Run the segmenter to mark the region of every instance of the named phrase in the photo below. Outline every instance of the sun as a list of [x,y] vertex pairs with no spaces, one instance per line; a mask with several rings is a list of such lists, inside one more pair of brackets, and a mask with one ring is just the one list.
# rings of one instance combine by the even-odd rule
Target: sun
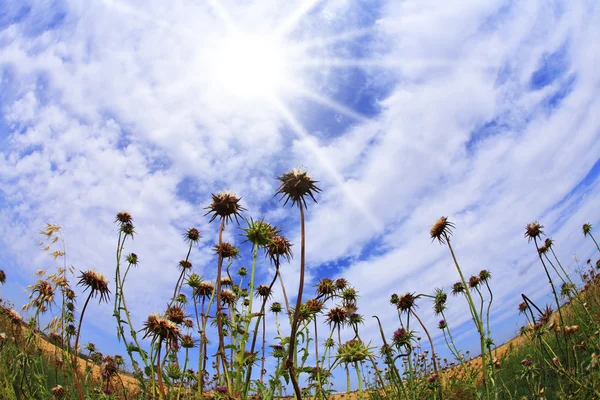
[[220,44],[213,63],[217,79],[229,94],[245,98],[266,97],[280,94],[290,77],[290,72],[292,67],[290,46],[276,39],[260,35],[244,33],[235,33],[224,39]]

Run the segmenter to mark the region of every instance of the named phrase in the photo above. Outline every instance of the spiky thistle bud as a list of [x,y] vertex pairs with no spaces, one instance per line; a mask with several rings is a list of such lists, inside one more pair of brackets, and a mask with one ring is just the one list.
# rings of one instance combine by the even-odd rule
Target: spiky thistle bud
[[441,288],[436,288],[435,290],[434,301],[434,311],[436,315],[440,314],[446,309],[447,295]]
[[465,289],[465,288],[462,282],[457,282],[453,284],[451,293],[456,296],[457,295],[460,293],[464,293]]
[[168,307],[165,314],[167,319],[172,322],[178,325],[183,323],[183,322],[187,317],[183,308],[184,307],[178,306],[180,305],[176,305],[174,306]]
[[240,267],[238,271],[238,275],[241,277],[243,277],[247,276],[247,269],[244,267]]
[[266,247],[266,254],[273,260],[279,259],[280,256],[290,261],[293,256],[293,253],[291,249],[292,245],[284,236],[279,235],[275,235]]
[[255,291],[256,295],[260,296],[264,298],[268,298],[271,297],[272,293],[270,287],[266,285],[259,285],[256,289]]
[[89,288],[91,291],[91,297],[100,296],[99,302],[105,301],[108,302],[110,295],[110,291],[108,287],[108,281],[106,277],[101,273],[97,271],[92,270],[88,270],[85,272],[81,271],[81,275],[78,284],[79,285],[84,287],[84,292]]
[[481,270],[479,274],[479,280],[484,283],[488,283],[491,280],[492,276],[489,270]]
[[281,303],[277,302],[273,302],[270,307],[270,310],[271,312],[276,314],[281,312],[282,311],[282,307]]
[[225,304],[232,305],[236,302],[236,298],[235,294],[231,291],[227,289],[223,289],[221,292],[221,301]]
[[469,286],[471,289],[475,289],[479,286],[480,282],[480,281],[479,277],[474,275],[469,278],[469,283],[468,281]]
[[243,228],[244,234],[242,235],[246,237],[246,241],[251,242],[253,246],[259,247],[263,247],[267,246],[274,236],[278,234],[281,231],[276,228],[262,219],[255,221],[250,217],[250,221],[247,221],[247,228]]
[[430,236],[432,240],[438,240],[440,244],[446,244],[447,240],[452,234],[452,229],[454,229],[454,224],[449,221],[447,217],[440,217],[436,222],[430,229]]
[[316,290],[318,297],[325,297],[330,296],[334,294],[336,289],[335,288],[333,280],[329,278],[322,278],[316,286]]
[[347,313],[345,309],[340,307],[335,307],[331,309],[330,309],[328,313],[327,312],[326,320],[329,325],[333,324],[335,326],[341,326],[345,324],[347,317]]
[[400,298],[397,304],[397,308],[402,312],[406,312],[409,313],[415,306],[415,302],[418,297],[413,294],[415,293],[407,293],[400,297]]
[[393,293],[390,297],[390,301],[389,299],[390,304],[395,305],[397,305],[399,300],[399,296],[395,293]]
[[178,264],[178,268],[182,271],[186,271],[191,269],[192,268],[192,264],[190,261],[186,260],[180,260]]
[[285,199],[284,206],[288,203],[289,200],[292,200],[292,206],[302,203],[306,208],[306,196],[309,195],[316,204],[315,194],[321,191],[316,185],[317,182],[310,177],[307,172],[299,169],[294,169],[277,178],[281,182],[274,196],[281,194],[281,200]]
[[543,235],[543,231],[542,230],[543,226],[536,221],[534,221],[527,225],[526,228],[524,236],[528,239],[528,242],[532,240],[536,239]]
[[335,286],[338,291],[343,291],[349,284],[347,280],[343,278],[337,278],[335,282]]
[[55,399],[61,399],[65,398],[66,394],[66,390],[60,385],[56,385],[51,391],[52,395]]
[[190,228],[183,234],[185,241],[196,245],[201,237],[199,230],[195,228]]
[[215,253],[225,259],[237,259],[239,256],[239,249],[231,244],[227,242],[224,242],[220,245],[215,245],[214,248]]
[[128,212],[122,211],[118,213],[117,214],[115,221],[123,225],[124,224],[131,224],[132,222],[132,216]]
[[126,261],[130,264],[134,266],[137,266],[138,264],[138,257],[135,253],[131,253],[126,256]]
[[223,191],[216,194],[211,194],[212,202],[206,209],[210,210],[205,215],[213,214],[208,222],[211,222],[218,217],[226,223],[231,222],[234,217],[237,224],[241,212],[246,210],[239,204],[241,198],[231,192]]
[[199,286],[202,281],[199,275],[195,273],[193,273],[188,277],[187,281],[188,287],[189,285],[192,289],[196,289]]
[[582,229],[584,236],[586,236],[590,234],[592,229],[592,225],[589,223],[585,223],[584,225],[583,223]]

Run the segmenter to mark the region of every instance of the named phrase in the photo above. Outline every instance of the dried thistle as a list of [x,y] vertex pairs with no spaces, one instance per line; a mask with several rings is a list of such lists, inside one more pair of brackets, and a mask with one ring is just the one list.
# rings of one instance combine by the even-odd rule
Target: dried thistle
[[206,209],[210,210],[205,215],[213,214],[208,222],[211,222],[218,217],[222,219],[226,223],[231,222],[233,218],[238,222],[238,218],[241,212],[246,210],[239,203],[241,199],[234,193],[227,191],[223,191],[216,194],[211,194],[212,198],[212,203]]
[[524,236],[528,239],[528,242],[534,239],[536,239],[543,235],[543,231],[542,230],[543,226],[541,225],[536,221],[534,221],[527,225],[526,228]]
[[191,244],[196,244],[198,243],[200,238],[201,238],[200,232],[195,228],[190,228],[185,232],[184,237],[184,239]]
[[462,282],[455,282],[457,283],[453,284],[451,293],[456,296],[457,295],[460,293],[464,293],[465,292],[465,288]]
[[274,260],[280,257],[286,258],[289,262],[293,256],[293,253],[291,249],[292,245],[284,236],[280,235],[275,235],[266,247],[266,252],[269,257]]
[[447,240],[452,234],[452,229],[454,229],[454,224],[449,221],[447,217],[440,217],[436,222],[430,229],[430,235],[432,240],[438,240],[442,244],[446,244]]
[[110,291],[108,287],[108,281],[106,277],[101,273],[97,271],[91,270],[85,271],[87,272],[80,271],[82,275],[81,274],[78,284],[79,285],[84,287],[84,292],[89,288],[91,291],[91,297],[94,297],[99,294],[100,296],[100,302],[104,301],[108,302],[109,298]]
[[271,289],[266,285],[259,285],[256,289],[255,294],[256,292],[256,295],[260,296],[266,299],[266,298],[270,298],[272,294]]
[[418,297],[413,294],[415,293],[407,293],[400,297],[400,298],[398,302],[397,307],[401,312],[405,312],[409,313],[415,306],[415,302]]
[[288,203],[289,200],[292,200],[292,206],[302,203],[306,208],[306,196],[309,195],[316,204],[315,194],[321,191],[316,185],[317,181],[315,181],[309,176],[307,172],[299,169],[294,169],[277,178],[281,182],[275,194],[276,197],[279,194],[283,195],[280,200],[285,199],[284,206]]
[[239,249],[231,244],[227,242],[224,242],[220,245],[215,245],[214,248],[215,253],[221,256],[222,258],[227,259],[231,258],[236,260],[239,256]]
[[340,307],[335,307],[331,309],[330,309],[326,316],[326,321],[329,325],[333,324],[335,326],[341,326],[345,324],[347,317],[347,313],[345,309]]
[[155,313],[150,315],[144,325],[143,331],[145,331],[144,338],[151,336],[152,337],[159,338],[167,343],[171,343],[178,340],[181,336],[180,331],[176,324],[161,316],[157,313]]
[[333,280],[329,278],[322,278],[316,286],[317,288],[316,290],[318,297],[330,296],[334,294],[336,290]]
[[4,270],[0,270],[0,284],[4,284],[6,281],[6,274]]
[[178,264],[178,268],[182,271],[190,270],[192,268],[192,264],[190,261],[186,260],[180,260]]
[[271,312],[276,314],[282,312],[282,307],[281,303],[277,302],[273,302],[270,307],[270,310]]
[[178,325],[183,323],[184,321],[188,316],[186,316],[184,309],[180,306],[177,305],[175,306],[168,307],[165,314],[167,319],[172,322]]
[[235,294],[231,291],[227,289],[223,289],[221,292],[221,301],[226,304],[231,305],[235,304],[236,298]]
[[128,212],[122,211],[117,214],[115,221],[123,225],[124,224],[132,224],[132,216]]
[[585,223],[584,225],[583,223],[582,229],[584,236],[586,236],[590,234],[592,229],[592,225],[589,223]]
[[60,385],[56,385],[55,387],[51,389],[52,396],[56,399],[61,399],[65,398],[66,394],[66,390]]
[[201,281],[197,286],[194,291],[194,294],[199,297],[210,297],[213,293],[215,288],[213,283],[208,281]]

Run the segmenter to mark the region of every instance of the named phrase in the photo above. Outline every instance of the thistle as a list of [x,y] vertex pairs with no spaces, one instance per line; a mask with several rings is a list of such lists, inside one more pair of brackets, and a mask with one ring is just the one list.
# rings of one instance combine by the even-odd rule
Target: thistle
[[6,281],[6,274],[4,270],[0,270],[0,284],[4,284]]
[[198,243],[201,236],[200,232],[195,228],[190,228],[185,232],[184,237],[185,240],[193,244],[197,244]]
[[216,194],[211,194],[212,202],[206,209],[210,210],[205,215],[213,214],[212,215],[209,221],[210,223],[218,217],[222,219],[226,223],[231,222],[234,217],[237,223],[241,212],[246,210],[239,203],[241,199],[234,193],[227,191],[223,191]]
[[239,256],[239,249],[231,244],[226,242],[224,242],[219,245],[215,245],[214,247],[215,253],[222,257],[224,259],[237,259]]
[[306,195],[310,196],[312,200],[316,203],[315,194],[321,191],[316,185],[317,181],[315,181],[309,176],[307,172],[299,169],[294,169],[277,178],[280,182],[280,185],[277,190],[275,195],[282,195],[281,200],[285,199],[284,206],[291,200],[292,202],[292,206],[302,203],[306,209]]
[[446,244],[448,237],[452,235],[452,229],[454,229],[454,224],[448,221],[448,217],[440,217],[436,222],[430,229],[430,235],[432,240],[438,240],[440,244]]

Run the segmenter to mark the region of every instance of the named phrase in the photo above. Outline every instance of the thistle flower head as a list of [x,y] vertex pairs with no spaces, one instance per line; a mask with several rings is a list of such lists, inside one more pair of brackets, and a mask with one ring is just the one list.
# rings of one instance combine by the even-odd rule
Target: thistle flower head
[[278,260],[280,256],[284,258],[289,262],[293,256],[292,250],[291,249],[292,245],[284,236],[278,235],[274,235],[271,240],[266,247],[266,254],[273,260]]
[[353,313],[348,316],[348,325],[355,328],[359,326],[360,325],[364,325],[364,318],[361,314],[355,313]]
[[272,294],[271,289],[269,286],[265,285],[259,285],[256,289],[255,291],[256,295],[260,296],[266,299],[271,297]]
[[222,276],[220,283],[221,281],[221,286],[225,286],[225,287],[229,286],[229,287],[233,286],[233,281],[228,276],[224,276],[223,278]]
[[79,285],[84,287],[84,292],[89,288],[91,291],[91,296],[94,297],[99,294],[100,296],[99,302],[105,301],[108,302],[109,298],[110,291],[108,287],[108,281],[106,277],[101,273],[97,271],[91,270],[87,270],[86,272],[80,271],[82,275],[80,277],[78,284]]
[[527,303],[524,301],[520,303],[518,307],[519,313],[519,314],[523,313],[523,314],[527,311],[528,307]]
[[550,320],[554,312],[552,308],[548,305],[546,305],[546,306],[539,317],[539,321],[544,324],[547,324]]
[[409,313],[415,306],[415,302],[418,297],[413,294],[415,293],[407,293],[400,297],[400,298],[397,304],[397,308],[402,312],[406,312]]
[[137,266],[138,264],[138,257],[135,253],[131,253],[126,256],[126,261],[130,264],[134,266]]
[[316,290],[318,297],[323,297],[330,296],[334,294],[336,289],[335,288],[333,280],[329,278],[322,278],[316,286],[317,288]]
[[197,340],[194,339],[191,335],[187,334],[185,335],[183,335],[181,339],[181,346],[184,348],[188,349],[196,347]]
[[477,288],[479,286],[480,282],[480,280],[478,276],[477,276],[474,275],[469,278],[469,282],[468,283],[470,288],[473,289]]
[[337,278],[335,282],[335,286],[338,291],[343,291],[349,284],[347,280],[343,278]]
[[392,342],[398,347],[407,347],[411,346],[411,342],[413,337],[413,333],[412,331],[408,331],[403,328],[400,328],[395,331],[393,335]]
[[127,213],[129,212],[122,211],[120,212],[118,212],[116,217],[115,222],[122,224],[132,224],[133,220],[131,214]]
[[224,304],[233,305],[236,301],[236,297],[234,293],[230,290],[224,288],[221,292],[221,300]]
[[161,316],[157,312],[149,316],[144,324],[143,332],[145,330],[144,338],[151,336],[162,340],[168,343],[176,342],[181,336],[180,330],[175,323]]
[[485,283],[489,282],[490,279],[491,281],[492,276],[489,270],[481,270],[479,274],[479,279],[480,281]]
[[109,355],[106,355],[102,360],[100,364],[100,369],[104,377],[109,378],[116,374],[118,371],[118,366],[113,357]]
[[185,241],[186,241],[192,244],[196,244],[198,243],[201,236],[199,230],[195,228],[190,228],[183,234]]
[[441,320],[440,320],[438,324],[438,328],[442,330],[446,328],[447,328],[447,324],[445,320],[443,319]]
[[180,260],[178,264],[178,268],[182,271],[186,271],[191,269],[192,268],[192,264],[190,261],[186,260]]
[[212,203],[206,209],[210,210],[205,215],[213,214],[208,222],[211,222],[218,217],[226,223],[231,222],[234,217],[237,223],[241,212],[246,210],[238,202],[242,199],[233,193],[228,191],[223,191],[216,194],[211,194],[212,198]]
[[276,197],[279,194],[283,195],[280,200],[285,199],[284,206],[288,203],[289,200],[292,200],[292,206],[301,203],[306,207],[306,195],[310,196],[315,203],[316,201],[314,195],[321,191],[316,185],[317,181],[315,181],[309,176],[307,172],[299,169],[294,169],[277,178],[281,182],[275,194]]
[[340,296],[345,304],[355,304],[358,298],[358,293],[355,288],[351,287],[347,287],[341,291]]
[[553,239],[549,238],[546,238],[544,242],[545,246],[549,249],[551,249],[554,244],[554,243]]
[[173,305],[175,306],[168,307],[165,314],[166,318],[170,321],[178,325],[183,323],[184,321],[188,316],[187,317],[184,310],[182,306],[177,305]]
[[447,295],[441,288],[436,288],[435,290],[434,301],[434,311],[436,315],[440,314],[446,309]]
[[275,358],[282,358],[286,357],[287,353],[284,348],[281,344],[276,344],[271,346],[273,349],[272,356]]
[[582,229],[584,236],[586,236],[590,234],[592,229],[592,225],[589,223],[585,223],[584,225],[583,223]]
[[4,270],[0,270],[0,284],[4,284],[6,281],[6,274]]
[[253,246],[259,247],[263,247],[267,246],[274,236],[281,232],[276,228],[262,219],[255,221],[250,217],[250,221],[246,221],[248,226],[244,228],[244,232],[243,236],[246,236],[246,241],[251,242]]
[[125,237],[129,236],[133,238],[135,233],[135,228],[133,224],[131,223],[122,223],[119,229],[121,233],[123,233]]
[[347,313],[345,309],[340,307],[335,307],[330,309],[326,316],[326,321],[329,325],[340,326],[344,325],[347,319]]
[[244,267],[240,267],[238,271],[238,275],[241,277],[243,277],[247,276],[247,269]]
[[282,307],[281,303],[277,302],[273,302],[270,307],[270,310],[271,312],[276,314],[281,312],[282,311]]
[[227,242],[223,242],[223,243],[219,245],[215,245],[214,248],[215,253],[225,259],[237,259],[239,256],[239,249],[233,245]]
[[324,306],[324,302],[316,299],[317,298],[313,298],[306,301],[306,307],[310,313],[315,314],[319,313],[323,310]]
[[440,217],[436,222],[430,229],[430,236],[432,240],[438,240],[442,244],[446,244],[447,240],[452,234],[452,229],[454,229],[454,224],[449,221],[447,217]]
[[398,305],[397,304],[399,300],[399,296],[395,293],[393,293],[390,297],[390,301],[389,299],[390,304],[394,305]]
[[374,356],[371,352],[372,348],[371,348],[366,345],[359,339],[353,339],[338,347],[338,352],[336,356],[336,361],[346,364],[361,362],[365,360],[369,357]]
[[542,255],[546,254],[549,250],[549,249],[545,244],[545,243],[538,247],[538,252],[541,256]]
[[213,283],[208,281],[201,281],[195,289],[193,294],[199,297],[210,297],[213,293],[215,288]]
[[54,288],[51,283],[45,280],[40,280],[34,285],[30,287],[32,290],[30,298],[35,295],[36,299],[31,303],[24,308],[27,308],[32,304],[41,309],[45,309],[46,307],[54,302],[54,296],[55,292]]
[[189,285],[192,289],[196,289],[200,284],[202,281],[199,275],[195,273],[193,273],[188,277],[187,281],[188,287]]
[[454,295],[458,295],[460,293],[464,293],[465,289],[465,288],[462,282],[455,282],[457,283],[453,284],[451,293]]
[[543,235],[543,231],[542,230],[543,226],[541,225],[536,221],[534,221],[527,225],[526,228],[524,236],[528,239],[528,242],[532,240],[536,239]]

